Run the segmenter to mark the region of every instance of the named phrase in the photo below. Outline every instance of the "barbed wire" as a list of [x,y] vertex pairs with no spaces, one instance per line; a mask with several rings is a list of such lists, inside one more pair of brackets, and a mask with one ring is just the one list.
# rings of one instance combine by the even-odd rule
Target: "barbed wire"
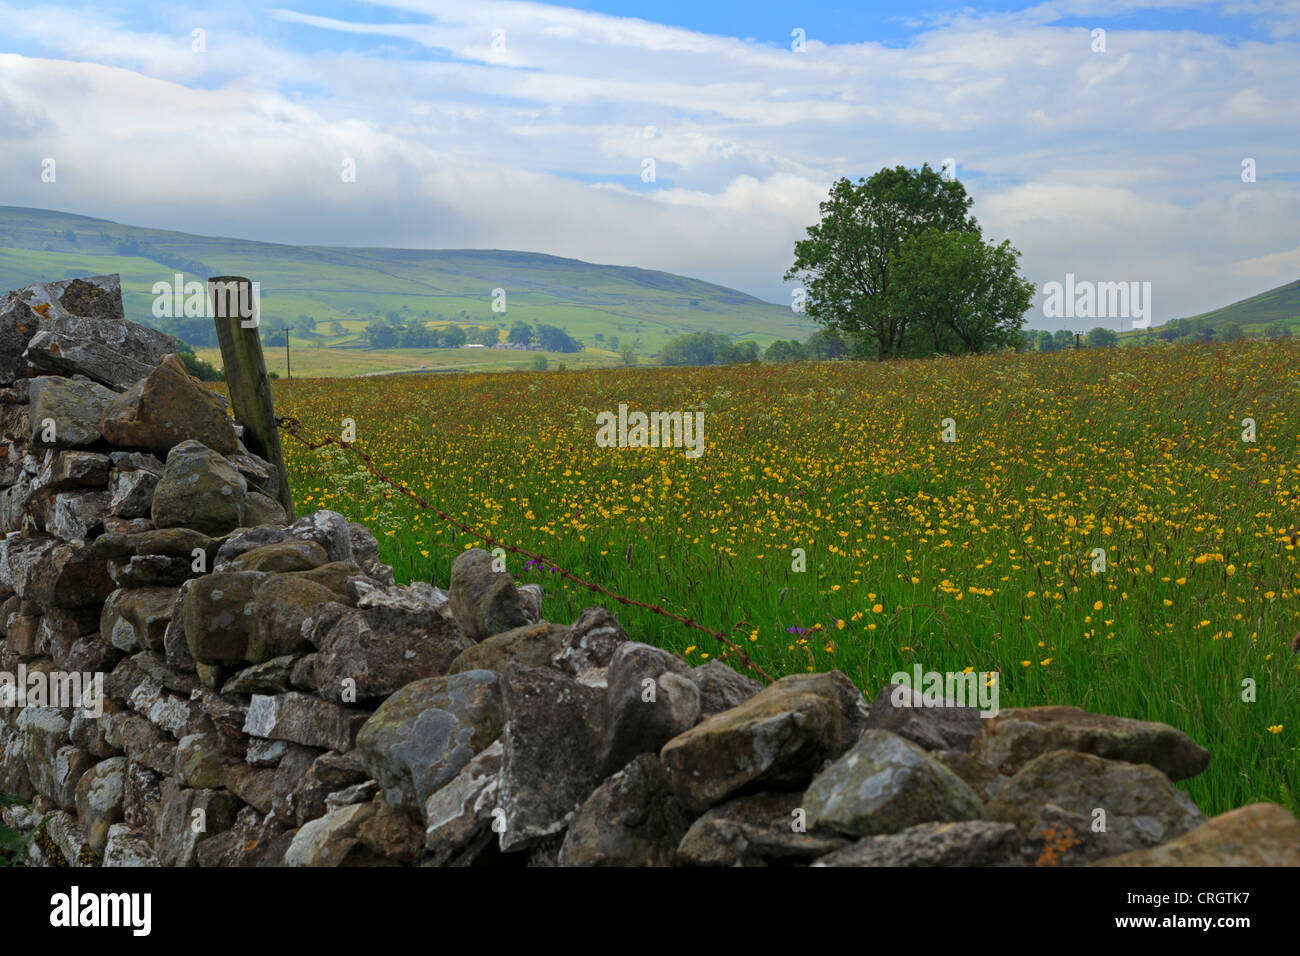
[[584,580],[543,555],[533,553],[497,540],[455,519],[421,497],[404,484],[383,473],[375,464],[372,457],[353,443],[331,436],[314,441],[306,434],[299,420],[290,416],[275,418],[275,424],[310,450],[317,450],[333,444],[357,457],[373,477],[404,495],[421,507],[462,532],[483,542],[490,547],[499,548],[548,566],[562,577],[588,590],[629,606],[637,607],[702,632],[727,648],[748,668],[769,684],[773,679],[760,667],[726,634],[707,627],[693,619],[676,614],[658,605],[638,601],[598,584]]

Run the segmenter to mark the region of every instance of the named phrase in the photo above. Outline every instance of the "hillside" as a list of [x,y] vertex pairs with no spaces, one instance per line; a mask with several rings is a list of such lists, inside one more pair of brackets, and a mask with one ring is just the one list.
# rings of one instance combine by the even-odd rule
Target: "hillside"
[[1234,324],[1240,325],[1244,328],[1263,327],[1279,321],[1295,326],[1300,325],[1300,280],[1295,281],[1226,306],[1191,317],[1194,322],[1204,321],[1211,326]]
[[[183,271],[188,281],[221,274],[243,274],[261,283],[263,319],[268,330],[310,314],[323,332],[342,322],[342,332],[311,341],[328,347],[354,344],[370,317],[396,312],[405,319],[487,326],[518,321],[560,326],[589,346],[599,346],[613,335],[650,355],[676,334],[708,330],[765,344],[780,338],[804,338],[814,328],[788,309],[709,282],[651,270],[595,264],[536,253],[494,250],[431,250],[295,246],[152,229],[48,210],[0,205],[0,291],[25,285],[33,274],[54,279],[75,275],[120,273],[126,312],[132,319],[163,327],[151,314],[153,284]],[[507,290],[507,314],[491,312],[492,289]]]

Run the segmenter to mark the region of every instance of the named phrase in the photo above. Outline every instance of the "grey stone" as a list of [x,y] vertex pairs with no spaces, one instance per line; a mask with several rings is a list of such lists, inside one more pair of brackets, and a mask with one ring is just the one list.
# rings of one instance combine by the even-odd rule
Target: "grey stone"
[[670,866],[673,862],[677,847],[691,822],[691,814],[675,800],[657,756],[644,752],[600,785],[587,799],[566,831],[557,859],[559,866]]
[[388,804],[406,809],[413,817],[419,817],[429,796],[451,781],[472,758],[496,740],[502,729],[501,689],[496,673],[481,670],[415,681],[386,699],[358,734],[357,745],[367,772],[383,787]]
[[552,668],[530,668],[510,662],[502,676],[502,699],[505,722],[504,749],[500,782],[500,802],[506,827],[500,834],[500,847],[505,853],[528,848],[561,831],[574,817],[601,780],[596,754],[603,736],[603,694]]
[[899,833],[867,837],[817,860],[813,866],[850,867],[1004,867],[1020,865],[1020,841],[1015,827],[1008,824],[985,821],[935,822],[919,824]]
[[834,832],[808,832],[803,824],[802,793],[777,791],[735,798],[711,809],[692,823],[677,847],[676,862],[680,865],[709,867],[801,865],[848,845],[848,839]]
[[307,746],[344,751],[351,750],[358,728],[370,714],[363,711],[351,711],[336,705],[296,691],[273,696],[253,695],[250,701],[244,732],[255,736],[289,741]]

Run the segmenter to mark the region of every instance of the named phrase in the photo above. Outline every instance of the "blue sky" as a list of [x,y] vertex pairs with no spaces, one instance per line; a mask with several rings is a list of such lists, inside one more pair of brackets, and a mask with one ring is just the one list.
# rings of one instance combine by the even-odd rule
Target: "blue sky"
[[[0,203],[48,207],[156,227],[288,242],[528,250],[689,274],[785,302],[790,254],[835,178],[953,158],[988,238],[1012,240],[1032,281],[1151,281],[1156,321],[1201,311],[1300,277],[1300,0],[1056,0],[975,4],[696,2],[521,3],[510,0],[386,0],[374,3],[19,3],[0,1]],[[40,179],[47,158],[58,160],[57,182]],[[1247,159],[1258,169],[1253,183],[1241,180]],[[1058,324],[1030,313],[1039,328]]]

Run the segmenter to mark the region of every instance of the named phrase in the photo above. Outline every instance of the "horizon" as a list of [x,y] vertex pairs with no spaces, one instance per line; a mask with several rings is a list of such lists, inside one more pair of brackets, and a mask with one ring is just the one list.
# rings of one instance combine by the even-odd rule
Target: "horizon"
[[[641,266],[602,262],[559,256],[534,250],[481,247],[446,248],[442,247],[353,246],[339,245],[304,245],[275,242],[239,236],[210,236],[193,233],[179,233],[206,239],[220,239],[292,248],[359,251],[372,250],[410,251],[436,253],[499,253],[549,258],[602,268],[627,269],[658,273],[707,282],[711,281],[701,276],[682,276],[659,269],[649,269]],[[1277,290],[1300,280],[1296,279],[1250,293],[1233,302],[1214,305],[1184,316],[1169,316],[1151,323],[1151,329],[1184,318],[1191,318]],[[62,210],[22,206],[0,206],[0,209],[17,209],[71,216],[78,218],[153,231],[180,231],[174,230],[161,230],[137,223],[124,223]],[[749,295],[763,304],[784,307],[784,303],[760,298],[742,290],[713,283],[725,291]],[[1026,332],[1057,331],[1046,327],[1033,324],[1032,312],[1024,327]],[[1096,317],[1096,321],[1110,321],[1105,317]],[[1044,296],[1050,301],[1052,294],[1049,290]],[[1071,305],[1074,299],[1066,297],[1066,304]],[[1080,331],[1063,327],[1060,331]],[[1072,281],[1074,275],[1067,273],[1067,279]],[[1121,317],[1119,321],[1121,325],[1126,319]]]

